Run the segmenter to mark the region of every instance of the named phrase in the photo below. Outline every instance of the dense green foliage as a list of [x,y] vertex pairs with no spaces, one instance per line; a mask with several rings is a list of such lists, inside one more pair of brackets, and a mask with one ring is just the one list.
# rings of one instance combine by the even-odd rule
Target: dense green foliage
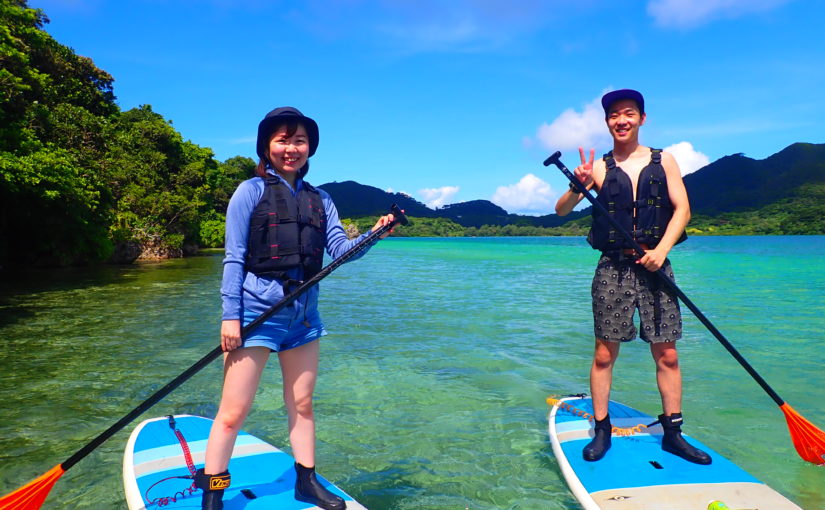
[[223,236],[223,217],[228,199],[238,182],[250,174],[255,162],[238,157],[219,164],[213,157],[212,151],[184,140],[168,121],[147,106],[121,112],[115,101],[112,76],[95,67],[94,63],[55,41],[42,27],[48,20],[42,11],[28,8],[25,0],[0,0],[0,189],[0,265],[63,265],[107,260],[122,246],[134,246],[131,256],[120,257],[129,260],[143,252],[163,256],[180,254],[186,245],[220,246]]
[[0,7],[0,84],[2,91],[0,104],[0,265],[8,260],[31,261],[50,260],[56,263],[68,263],[77,260],[102,258],[111,251],[107,239],[107,226],[110,220],[109,194],[100,175],[101,132],[117,109],[114,100],[111,76],[95,68],[90,60],[78,56],[52,39],[41,27],[47,21],[42,12],[28,9],[23,1],[1,0]]
[[806,184],[796,190],[791,196],[757,210],[723,213],[713,217],[702,215],[694,215],[688,227],[688,234],[713,235],[821,235],[825,234],[825,184]]
[[[480,227],[466,227],[446,218],[430,218],[408,217],[410,223],[405,226],[398,226],[391,235],[399,237],[486,237],[509,236],[584,236],[588,232],[590,220],[586,218],[569,222],[561,227],[539,227],[531,225],[484,225]],[[377,217],[364,217],[360,218],[342,220],[345,226],[353,224],[359,233],[365,232],[375,224]]]

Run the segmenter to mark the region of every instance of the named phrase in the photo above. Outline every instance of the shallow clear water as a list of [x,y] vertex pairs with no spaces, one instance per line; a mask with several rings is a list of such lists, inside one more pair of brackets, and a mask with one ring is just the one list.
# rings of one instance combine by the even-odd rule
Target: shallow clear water
[[[577,509],[558,470],[546,433],[547,396],[586,391],[592,344],[589,284],[597,256],[581,238],[461,238],[457,239],[387,239],[361,260],[341,267],[322,283],[321,311],[331,335],[322,340],[321,374],[316,393],[320,471],[372,509]],[[63,461],[218,344],[220,253],[135,267],[48,271],[1,283],[0,294],[0,472],[0,495],[14,489]],[[819,428],[825,427],[825,372],[818,349],[825,339],[825,237],[692,237],[671,255],[680,287],[787,402]],[[794,451],[781,410],[693,316],[685,310],[685,340],[681,343],[686,430],[807,509],[825,509],[825,469],[802,461]],[[57,483],[44,508],[124,508],[120,475],[123,448],[134,422],[68,471]],[[616,369],[613,398],[656,416],[660,404],[648,349],[639,341],[624,346]],[[180,413],[215,415],[222,371],[216,361],[141,417]],[[245,429],[289,450],[277,362],[270,365]]]

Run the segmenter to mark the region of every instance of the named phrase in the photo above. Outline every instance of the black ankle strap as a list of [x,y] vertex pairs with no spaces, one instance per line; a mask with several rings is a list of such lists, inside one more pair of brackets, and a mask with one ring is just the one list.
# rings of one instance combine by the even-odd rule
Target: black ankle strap
[[204,469],[198,469],[196,473],[194,481],[197,487],[205,491],[222,491],[230,486],[231,482],[231,476],[228,471],[224,471],[223,473],[212,475],[205,474]]

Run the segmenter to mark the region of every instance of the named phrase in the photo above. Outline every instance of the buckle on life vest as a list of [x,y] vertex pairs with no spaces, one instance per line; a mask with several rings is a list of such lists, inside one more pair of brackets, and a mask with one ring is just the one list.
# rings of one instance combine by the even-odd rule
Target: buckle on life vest
[[290,278],[285,278],[282,283],[282,286],[284,294],[288,294],[292,292],[292,291],[305,282],[302,280],[298,280]]

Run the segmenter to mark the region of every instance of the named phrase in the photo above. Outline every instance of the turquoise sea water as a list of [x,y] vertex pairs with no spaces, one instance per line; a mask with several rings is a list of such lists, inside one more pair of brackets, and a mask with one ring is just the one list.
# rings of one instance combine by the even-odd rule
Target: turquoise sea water
[[[547,438],[545,397],[586,391],[593,338],[588,289],[597,256],[581,238],[456,238],[452,239],[388,239],[375,246],[365,258],[340,268],[322,283],[321,311],[331,335],[322,340],[321,374],[316,395],[319,470],[371,509],[577,509],[562,479]],[[49,271],[2,282],[0,296],[0,495],[14,489],[64,460],[217,345],[221,253],[134,267]],[[672,258],[680,286],[789,405],[821,429],[825,426],[825,373],[820,350],[825,341],[825,236],[809,237],[694,237],[674,250]],[[686,309],[685,338],[681,344],[686,430],[807,509],[825,510],[825,468],[802,461],[794,451],[781,410]],[[44,508],[123,508],[120,459],[134,422],[67,472],[54,488]],[[615,373],[613,398],[656,416],[661,411],[649,351],[641,341],[624,346]],[[186,413],[214,416],[220,388],[221,367],[214,362],[141,417]],[[277,363],[271,363],[245,429],[289,450]]]

